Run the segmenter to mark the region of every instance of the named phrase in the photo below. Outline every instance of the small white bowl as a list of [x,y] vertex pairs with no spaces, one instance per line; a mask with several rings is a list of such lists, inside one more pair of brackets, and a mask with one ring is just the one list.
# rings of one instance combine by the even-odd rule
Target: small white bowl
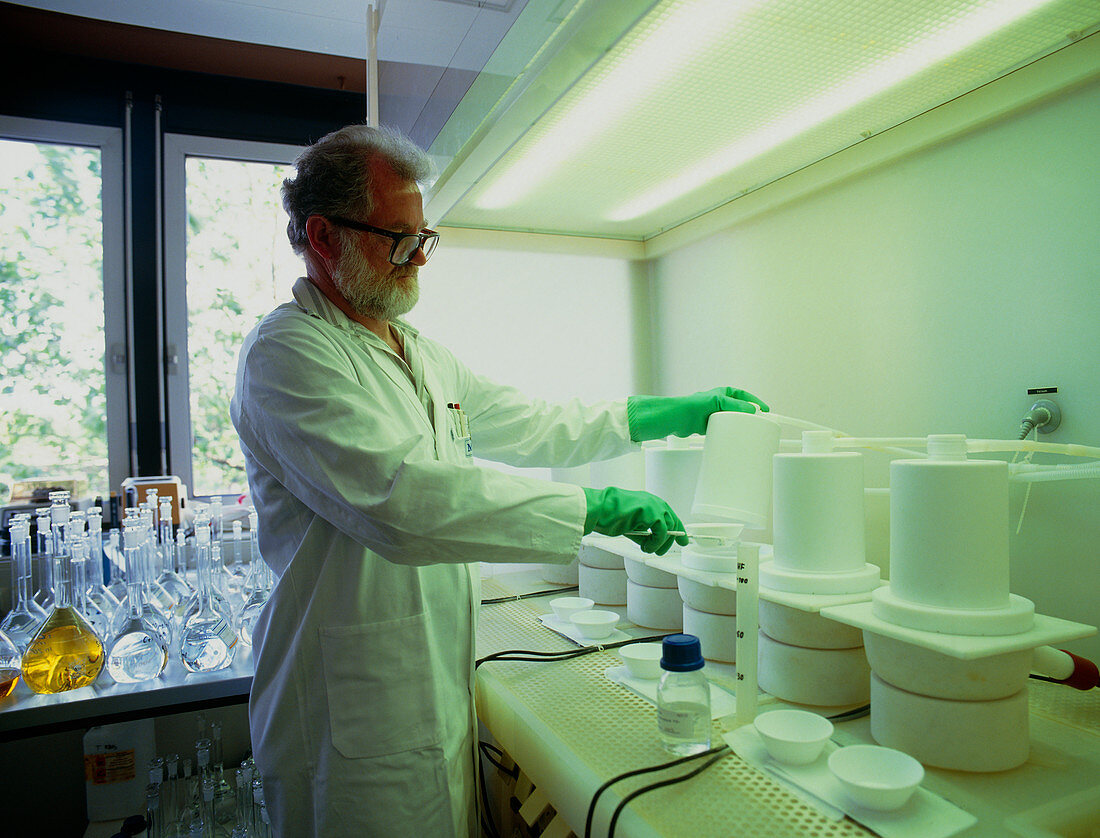
[[754,726],[772,758],[779,762],[795,765],[810,764],[818,758],[833,732],[833,724],[827,719],[813,712],[794,709],[782,709],[763,713],[754,719]]
[[660,660],[662,655],[662,645],[658,643],[641,643],[624,646],[619,649],[619,655],[624,661],[632,677],[643,680],[655,680],[661,676]]
[[586,610],[572,613],[568,619],[578,628],[581,635],[587,639],[599,639],[608,637],[616,627],[620,616],[614,612],[599,610]]
[[855,745],[838,749],[831,754],[828,761],[829,768],[852,800],[861,806],[871,809],[883,811],[898,809],[907,802],[921,782],[924,776],[923,766],[917,760],[901,751],[880,746],[868,745]]
[[563,622],[569,622],[570,615],[579,611],[583,611],[592,609],[595,603],[592,599],[585,597],[560,597],[549,602],[555,616]]

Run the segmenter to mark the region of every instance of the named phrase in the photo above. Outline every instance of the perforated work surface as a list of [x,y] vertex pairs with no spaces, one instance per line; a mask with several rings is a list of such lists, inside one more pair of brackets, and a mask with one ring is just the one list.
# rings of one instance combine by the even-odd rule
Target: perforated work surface
[[1031,713],[1073,726],[1087,732],[1100,736],[1100,689],[1095,688],[1086,692],[1070,688],[1063,685],[1033,680],[1029,680],[1029,700]]
[[[632,769],[668,761],[669,755],[657,744],[655,710],[648,702],[609,682],[603,675],[604,670],[621,662],[615,652],[602,652],[575,659],[545,663],[495,662],[484,664],[481,672],[504,681],[512,694],[525,706],[523,715],[541,722],[559,735],[571,753],[570,758],[586,765],[603,780]],[[870,834],[850,821],[831,822],[731,753],[701,775],[685,783],[654,791],[635,799],[629,806],[659,834],[671,836],[768,836],[772,838],[826,838]],[[477,646],[479,657],[499,650],[520,648],[543,651],[577,648],[538,624],[537,615],[549,612],[548,598],[483,606]],[[686,771],[682,768],[623,781],[615,786],[616,798],[607,793],[601,801],[599,822],[604,824],[621,796],[638,787]],[[483,597],[499,596],[495,585],[484,585]],[[715,723],[712,742],[721,742],[721,728]]]

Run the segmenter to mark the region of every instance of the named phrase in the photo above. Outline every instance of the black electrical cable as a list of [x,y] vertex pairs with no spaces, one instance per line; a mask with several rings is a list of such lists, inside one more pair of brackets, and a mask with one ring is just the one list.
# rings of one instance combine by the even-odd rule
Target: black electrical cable
[[487,742],[481,741],[479,747],[483,756],[500,771],[513,779],[517,779],[519,775],[519,770],[518,765],[514,765],[511,769],[505,767],[501,761],[490,752],[494,752],[500,757],[504,756],[504,752]]
[[579,591],[579,586],[568,586],[558,588],[513,595],[499,597],[481,600],[480,605],[495,604],[545,596],[556,594],[561,594]]
[[702,752],[683,757],[667,762],[634,770],[615,776],[601,785],[594,794],[589,806],[586,819],[584,838],[591,838],[591,828],[595,809],[599,798],[606,789],[619,781],[643,774],[670,768],[729,750],[728,746],[722,745]]
[[837,721],[841,722],[850,721],[870,714],[871,705],[867,704],[838,714],[833,716],[825,717],[832,721]]
[[630,639],[606,644],[599,644],[572,649],[554,651],[518,650],[520,649],[505,650],[488,655],[475,661],[475,669],[484,663],[492,661],[522,661],[535,662],[555,660],[565,660],[637,643],[658,641],[669,635],[657,635]]
[[480,758],[477,765],[480,782],[480,792],[482,800],[482,815],[481,819],[483,831],[488,834],[491,838],[501,838],[492,815],[487,789],[483,767]]
[[701,765],[684,775],[664,780],[642,787],[627,795],[615,809],[608,827],[608,838],[613,838],[617,821],[624,807],[636,797],[653,790],[685,781],[696,776],[718,761],[725,757],[727,753],[731,752],[728,746],[722,746],[711,758]]

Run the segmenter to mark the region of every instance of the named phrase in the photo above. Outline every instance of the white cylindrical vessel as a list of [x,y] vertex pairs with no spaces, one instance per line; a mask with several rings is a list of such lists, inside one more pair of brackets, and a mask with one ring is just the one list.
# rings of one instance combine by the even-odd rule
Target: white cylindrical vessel
[[790,645],[774,640],[761,631],[759,635],[758,658],[758,681],[761,689],[786,701],[813,706],[841,706],[866,702],[869,696],[870,669],[862,647],[850,649],[816,649]]
[[870,697],[871,709],[871,736],[880,744],[906,752],[926,765],[953,770],[975,772],[1005,771],[1022,765],[1029,757],[1029,719],[1028,692],[1026,687],[1010,697],[987,701],[956,701],[911,693],[891,685],[872,673]]
[[579,592],[580,596],[589,598],[602,605],[627,605],[627,585],[628,579],[625,569],[608,569],[591,567],[582,563],[579,566]]
[[649,587],[627,580],[627,619],[639,626],[666,631],[681,631],[683,627],[682,601],[677,588],[665,588]]
[[741,522],[753,528],[767,528],[772,496],[772,458],[779,450],[780,425],[764,415],[726,411],[713,414],[709,417],[701,467],[692,512],[700,520],[725,520]]
[[692,510],[703,454],[703,448],[672,436],[666,446],[647,447],[644,452],[645,464],[645,489],[668,503],[685,524],[695,521]]
[[773,639],[789,645],[819,649],[844,649],[862,647],[864,635],[860,629],[823,617],[820,613],[802,610],[768,600],[761,600],[759,604],[759,629]]
[[551,583],[565,585],[577,585],[579,581],[579,560],[575,559],[567,564],[559,564],[545,563],[540,566],[540,575],[543,580]]
[[629,580],[641,585],[658,588],[670,588],[675,589],[677,585],[677,576],[673,573],[649,566],[644,561],[624,556],[625,569]]
[[603,489],[611,486],[631,490],[641,490],[645,488],[646,465],[643,450],[638,450],[610,460],[594,462],[589,465],[590,480],[589,487],[596,489]]
[[890,510],[890,593],[904,601],[948,609],[999,609],[1009,607],[1009,564],[1008,471],[1006,462],[974,460],[901,460],[891,463]]
[[773,459],[773,516],[774,560],[777,566],[793,571],[816,573],[844,573],[862,570],[865,563],[864,530],[864,483],[862,454],[854,452],[776,454]]
[[736,591],[726,588],[713,586],[682,576],[677,576],[677,583],[678,591],[685,605],[699,611],[721,615],[736,615]]
[[683,632],[699,637],[702,644],[703,654],[706,659],[730,663],[736,662],[736,636],[737,624],[735,616],[719,615],[696,610],[685,604],[683,608]]

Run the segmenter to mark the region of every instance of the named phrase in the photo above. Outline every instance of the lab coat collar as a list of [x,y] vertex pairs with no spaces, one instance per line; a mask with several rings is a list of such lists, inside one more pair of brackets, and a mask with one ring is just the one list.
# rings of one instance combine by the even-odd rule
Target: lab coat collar
[[[292,291],[296,303],[302,311],[318,318],[346,332],[368,337],[385,346],[385,342],[375,333],[351,319],[326,297],[324,293],[306,277],[300,277],[295,281]],[[409,337],[417,337],[419,333],[415,327],[403,320],[395,320],[390,322],[394,328],[401,332],[407,346]]]

